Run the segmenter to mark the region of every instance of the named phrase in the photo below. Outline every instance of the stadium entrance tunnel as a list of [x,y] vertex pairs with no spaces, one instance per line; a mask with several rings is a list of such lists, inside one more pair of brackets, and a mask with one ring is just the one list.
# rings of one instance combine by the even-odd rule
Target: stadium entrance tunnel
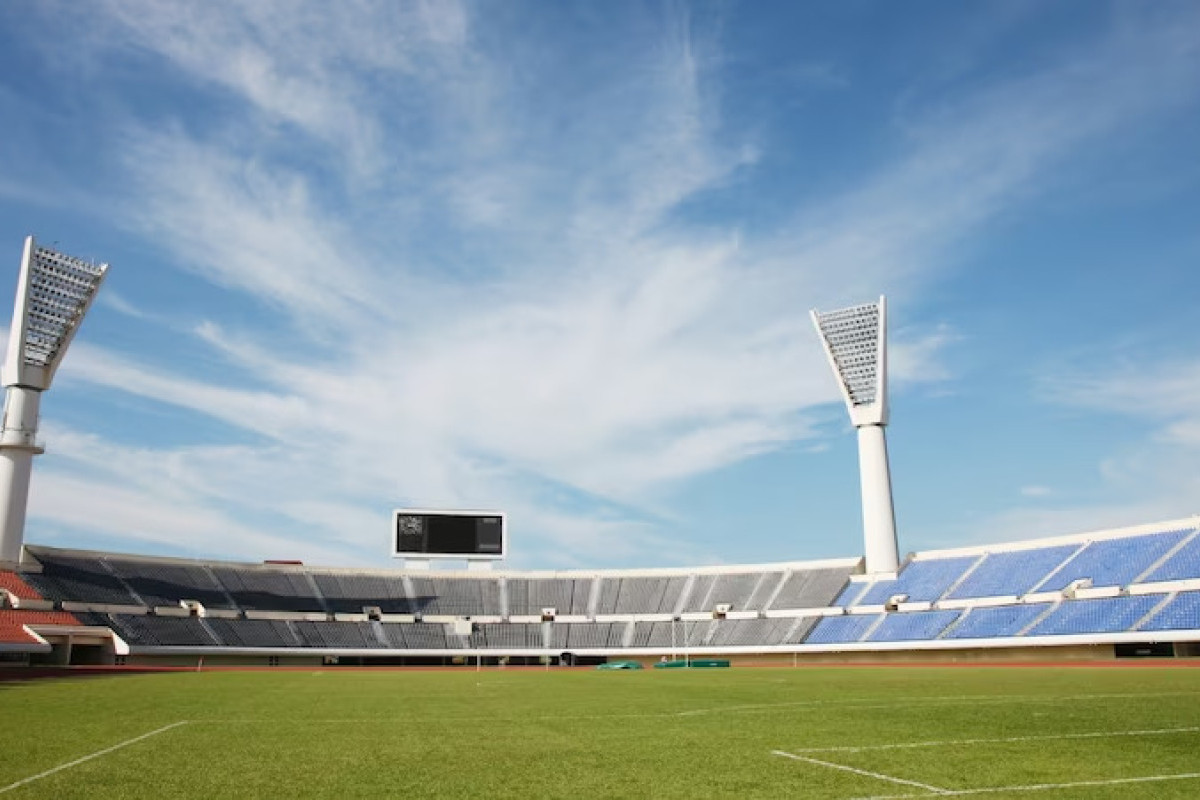
[[28,654],[28,662],[30,666],[91,666],[112,665],[118,662],[126,648],[120,647],[111,635],[94,630],[85,631],[53,632],[53,628],[38,628],[39,634],[50,646],[47,652],[32,652]]
[[1168,642],[1151,642],[1147,643],[1119,643],[1114,646],[1114,653],[1116,658],[1173,658],[1176,654],[1176,647],[1174,643]]

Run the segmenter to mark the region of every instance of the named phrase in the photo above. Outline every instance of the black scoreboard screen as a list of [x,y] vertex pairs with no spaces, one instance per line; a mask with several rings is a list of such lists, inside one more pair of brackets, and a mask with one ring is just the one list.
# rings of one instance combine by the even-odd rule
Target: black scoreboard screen
[[500,512],[458,511],[438,511],[401,509],[394,512],[393,518],[394,556],[416,558],[502,559],[505,554],[504,514]]

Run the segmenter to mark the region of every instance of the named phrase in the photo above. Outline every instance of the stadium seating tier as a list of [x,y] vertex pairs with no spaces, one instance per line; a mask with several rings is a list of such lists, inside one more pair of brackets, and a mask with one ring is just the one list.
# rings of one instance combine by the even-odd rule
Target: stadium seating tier
[[829,644],[857,642],[878,619],[880,615],[863,615],[830,616],[820,618],[804,641],[805,644]]
[[946,627],[956,620],[962,612],[958,610],[932,610],[913,612],[895,612],[886,614],[881,622],[867,637],[867,641],[883,642],[888,641],[911,641],[936,639]]
[[1143,631],[1188,630],[1200,630],[1200,591],[1180,592],[1167,603],[1151,618],[1138,628]]
[[1052,604],[1047,602],[989,607],[981,607],[969,609],[956,625],[945,634],[944,639],[996,638],[1017,636],[1040,616],[1051,608]]
[[1160,565],[1146,578],[1146,582],[1173,581],[1194,578],[1200,576],[1200,531],[1192,534],[1189,540],[1176,552]]
[[1067,545],[992,553],[988,553],[980,564],[949,593],[948,599],[1008,596],[1021,596],[1029,591],[1067,559],[1080,549],[1080,544]]
[[[0,575],[0,586],[21,600],[63,602],[95,609],[73,614],[45,611],[0,612],[0,643],[29,644],[20,622],[108,626],[135,647],[214,647],[440,651],[548,649],[553,652],[632,648],[670,649],[907,642],[1162,631],[1200,630],[1200,591],[1162,592],[1002,605],[974,605],[972,600],[1057,591],[1085,577],[1095,586],[1126,586],[1131,582],[1200,580],[1200,532],[1187,526],[1155,533],[1101,538],[1090,541],[910,559],[896,577],[850,583],[850,568],[744,568],[563,575],[419,573],[206,562],[29,547],[40,568]],[[791,617],[764,615],[850,604],[882,604],[895,595],[936,605],[927,611],[908,608],[879,614]],[[365,607],[379,607],[384,615],[422,615],[426,621],[333,621],[332,614],[362,614]],[[181,616],[162,611],[193,599],[217,615]],[[576,619],[547,622],[512,622],[509,617],[538,617],[546,607]],[[474,618],[469,635],[429,617]],[[709,619],[709,613],[725,604],[736,614],[733,618]],[[288,619],[245,618],[266,611]],[[595,622],[594,615],[619,615],[622,620]],[[740,618],[743,611],[758,612],[758,618]],[[955,609],[937,607],[952,599]]]
[[1165,595],[1137,595],[1064,601],[1053,611],[1027,632],[1029,636],[1109,633],[1130,630],[1164,599]]
[[1094,587],[1128,585],[1193,531],[1176,530],[1167,532],[1101,540],[1090,542],[1073,558],[1068,561],[1034,590],[1039,591],[1057,591],[1065,588],[1075,581],[1089,579]]
[[883,605],[894,595],[906,595],[909,602],[926,602],[938,600],[980,557],[976,555],[910,561],[902,570],[897,578],[876,581],[863,597],[858,601],[858,605]]

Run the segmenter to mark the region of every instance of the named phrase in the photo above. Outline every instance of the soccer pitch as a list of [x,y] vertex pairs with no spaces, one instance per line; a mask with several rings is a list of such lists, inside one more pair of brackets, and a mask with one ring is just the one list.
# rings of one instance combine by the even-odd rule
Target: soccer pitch
[[5,734],[0,753],[0,794],[13,798],[640,797],[832,798],[977,796],[989,798],[1194,798],[1200,795],[1200,669],[1155,665],[1131,667],[823,667],[603,672],[580,670],[322,670],[172,673],[0,683],[0,712]]

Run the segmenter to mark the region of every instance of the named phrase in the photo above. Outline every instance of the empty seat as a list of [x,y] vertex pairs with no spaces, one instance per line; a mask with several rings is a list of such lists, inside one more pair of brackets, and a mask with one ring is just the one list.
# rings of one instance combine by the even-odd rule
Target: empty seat
[[1081,579],[1090,579],[1093,586],[1125,586],[1133,581],[1192,531],[1176,530],[1166,532],[1094,541],[1089,543],[1080,553],[1038,587],[1036,591],[1058,591]]
[[516,616],[539,615],[544,608],[554,608],[560,615],[586,614],[591,579],[551,578],[540,579],[530,578],[508,578],[507,584],[508,614]]
[[774,609],[789,609],[818,608],[832,605],[839,593],[847,583],[849,571],[845,568],[829,568],[825,569],[796,570],[791,573],[770,606]]
[[1142,631],[1161,630],[1200,630],[1200,591],[1180,592],[1172,599],[1150,619],[1137,629]]
[[868,637],[867,641],[916,641],[936,639],[946,627],[955,621],[962,612],[958,610],[930,610],[914,612],[894,612],[886,614],[882,622]]
[[1159,595],[1120,596],[1116,597],[1064,601],[1049,616],[1042,620],[1028,632],[1028,636],[1109,633],[1127,631],[1153,609],[1165,596]]
[[877,619],[879,615],[846,615],[821,617],[804,641],[805,644],[819,644],[846,643],[859,641],[866,632]]
[[702,645],[711,622],[709,619],[704,621],[656,622],[635,622],[633,638],[630,646],[665,649],[672,648],[694,647]]
[[0,589],[6,590],[16,597],[24,599],[41,599],[41,595],[18,574],[13,572],[0,570]]
[[29,610],[21,609],[0,609],[0,624],[19,625],[67,625],[76,626],[82,624],[75,614],[62,611]]
[[234,619],[214,618],[210,617],[205,620],[223,645],[234,647],[293,647],[302,646],[300,642],[284,620]]
[[449,642],[445,632],[445,626],[441,624],[419,622],[421,623],[385,623],[381,624],[385,639],[391,647],[399,649],[434,650],[443,650],[461,645]]
[[718,620],[713,623],[712,634],[707,646],[739,646],[778,645],[783,643],[783,639],[795,623],[795,619],[785,618],[764,618],[760,619],[732,619]]
[[239,607],[244,610],[309,611],[322,611],[326,610],[301,570],[251,566],[231,566],[213,566],[213,574]]
[[543,648],[541,623],[486,623],[477,625],[471,637],[471,646],[479,648],[508,649],[518,649]]
[[905,565],[897,578],[876,581],[857,604],[861,605],[882,605],[895,595],[907,595],[909,602],[938,600],[981,556],[970,555],[942,558],[914,560]]
[[1186,544],[1143,580],[1148,582],[1182,580],[1200,578],[1200,533],[1192,537]]
[[361,613],[364,607],[377,607],[385,614],[401,614],[412,613],[420,609],[407,597],[400,575],[374,575],[366,573],[350,573],[313,570],[311,574],[330,611],[344,613]]
[[114,572],[149,606],[179,606],[181,600],[196,600],[208,608],[234,608],[231,600],[220,587],[215,578],[205,567],[197,565],[174,564],[109,556],[106,560]]
[[198,617],[166,617],[141,615],[114,614],[110,615],[120,635],[131,645],[148,646],[219,646],[220,642],[213,638]]
[[370,622],[320,621],[295,621],[292,625],[304,646],[320,648],[355,649],[369,649],[382,648],[383,644],[375,637]]
[[707,591],[698,591],[699,586],[694,587],[687,601],[685,611],[710,611],[718,605],[727,605],[736,610],[762,610],[782,578],[782,571],[774,571],[766,572],[752,572],[722,573],[711,576],[712,580],[704,587]]
[[1015,637],[1050,607],[1051,603],[1032,603],[969,609],[963,618],[945,637],[951,639]]
[[600,623],[556,623],[552,626],[550,647],[556,649],[571,650],[621,647],[627,623],[602,622]]
[[631,577],[607,577],[603,579],[600,599],[596,614],[652,614],[674,612],[687,579],[683,576],[635,576]]
[[23,573],[24,580],[45,598],[54,600],[111,605],[142,605],[129,592],[117,577],[106,568],[100,556],[68,553],[37,547],[26,547],[27,551],[34,555],[43,568],[41,573]]
[[501,615],[499,585],[498,578],[473,578],[411,577],[415,597],[413,606],[416,610],[428,615],[465,616]]
[[1002,596],[1019,596],[1028,592],[1081,547],[1079,543],[1050,547],[992,553],[987,554],[981,564],[974,570],[947,596],[951,599]]

